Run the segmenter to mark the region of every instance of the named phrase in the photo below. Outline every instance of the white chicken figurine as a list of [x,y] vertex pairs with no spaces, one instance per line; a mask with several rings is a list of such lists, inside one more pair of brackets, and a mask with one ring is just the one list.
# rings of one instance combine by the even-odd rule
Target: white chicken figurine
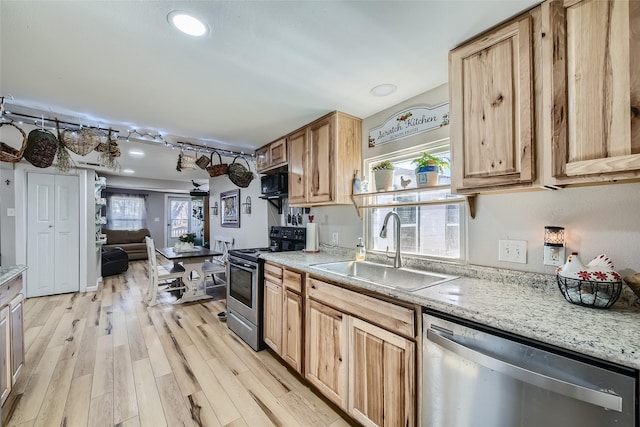
[[613,263],[607,255],[603,254],[599,255],[594,258],[585,266],[578,256],[577,252],[573,252],[567,259],[566,263],[562,266],[556,269],[556,274],[562,277],[586,281],[609,282],[621,282],[621,277],[614,269]]

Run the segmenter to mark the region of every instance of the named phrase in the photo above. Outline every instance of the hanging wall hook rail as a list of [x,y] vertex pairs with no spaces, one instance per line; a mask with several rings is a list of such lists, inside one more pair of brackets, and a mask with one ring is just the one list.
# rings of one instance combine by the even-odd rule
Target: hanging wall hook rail
[[[114,139],[130,141],[130,139],[136,139],[140,141],[149,142],[161,143],[168,147],[210,153],[217,152],[227,157],[240,156],[247,157],[254,162],[255,155],[246,153],[242,151],[238,151],[216,148],[188,142],[181,142],[173,143],[166,140],[161,133],[154,134],[147,132],[143,132],[133,129],[128,131],[126,136],[120,135],[121,131],[114,130],[112,127],[90,126],[73,122],[61,120],[57,122],[66,128],[67,126],[76,129],[89,128],[107,133],[110,132],[116,135]],[[4,101],[5,98],[13,100],[13,96],[9,95],[7,96],[0,96],[0,109],[3,111],[0,115],[4,121],[6,116],[12,121],[32,120],[36,126],[47,127],[46,122],[48,127],[55,128],[56,119],[49,118],[43,115],[39,116],[23,113],[14,112],[5,110]]]

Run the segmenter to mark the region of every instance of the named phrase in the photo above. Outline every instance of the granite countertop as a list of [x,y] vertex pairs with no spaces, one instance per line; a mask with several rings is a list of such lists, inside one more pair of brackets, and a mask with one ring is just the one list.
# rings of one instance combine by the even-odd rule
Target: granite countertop
[[[633,295],[628,293],[609,309],[595,309],[571,304],[564,299],[557,287],[554,276],[526,273],[482,267],[472,268],[430,262],[428,268],[439,272],[458,275],[458,279],[413,292],[398,290],[320,270],[312,266],[313,264],[354,259],[352,252],[328,250],[317,253],[289,252],[271,253],[262,256],[265,260],[310,273],[318,277],[346,284],[352,287],[364,289],[468,320],[600,359],[640,370],[640,305]],[[419,266],[410,265],[413,269]]]
[[13,266],[6,266],[0,267],[0,286],[4,285],[27,269],[26,265],[15,265]]

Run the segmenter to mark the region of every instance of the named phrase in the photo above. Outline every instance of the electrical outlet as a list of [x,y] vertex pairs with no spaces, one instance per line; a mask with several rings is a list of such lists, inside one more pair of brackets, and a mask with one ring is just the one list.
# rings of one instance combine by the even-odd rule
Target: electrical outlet
[[499,261],[503,261],[508,262],[526,264],[527,262],[527,241],[511,240],[499,240],[499,252],[498,257]]
[[331,243],[332,245],[337,246],[339,242],[339,233],[337,232],[333,232],[332,234]]

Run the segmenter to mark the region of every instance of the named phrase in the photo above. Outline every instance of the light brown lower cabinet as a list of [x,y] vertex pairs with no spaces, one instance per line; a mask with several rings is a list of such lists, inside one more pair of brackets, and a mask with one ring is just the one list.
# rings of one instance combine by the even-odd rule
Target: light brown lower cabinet
[[21,293],[23,287],[22,282],[22,276],[20,275],[4,284],[0,289],[0,401],[0,405],[4,403],[16,382],[24,364],[23,303],[23,297]]
[[407,318],[416,318],[414,310],[324,282],[314,278],[308,278],[307,284],[305,348],[306,358],[306,378],[328,398],[345,410],[356,420],[366,426],[416,426],[416,336],[415,321]]
[[284,300],[282,326],[282,356],[285,361],[294,368],[297,372],[302,373],[302,353],[303,331],[303,300],[302,295],[296,293],[286,288],[283,294]]
[[23,300],[22,295],[18,295],[10,304],[10,320],[11,342],[11,376],[12,384],[15,384],[24,364],[24,356],[23,311]]
[[339,311],[313,300],[307,300],[305,348],[306,354],[306,378],[322,392],[329,399],[343,408],[347,407],[347,385],[348,377],[347,350],[348,324],[345,315]]
[[303,337],[303,306],[302,285],[303,275],[298,272],[286,269],[278,265],[270,263],[265,265],[264,296],[264,317],[263,334],[265,343],[299,373],[303,373],[302,341]]
[[2,370],[0,373],[0,404],[3,403],[10,393],[12,384],[11,365],[11,356],[10,335],[11,335],[9,319],[9,307],[6,306],[0,309],[0,344],[2,345],[0,355],[0,365]]
[[353,317],[349,317],[349,383],[348,412],[357,420],[366,426],[408,426],[414,424],[415,412],[415,342],[399,336],[369,323]]
[[264,324],[263,328],[264,340],[267,345],[273,349],[276,353],[281,354],[282,344],[282,318],[283,296],[282,285],[273,282],[265,278],[264,287]]

